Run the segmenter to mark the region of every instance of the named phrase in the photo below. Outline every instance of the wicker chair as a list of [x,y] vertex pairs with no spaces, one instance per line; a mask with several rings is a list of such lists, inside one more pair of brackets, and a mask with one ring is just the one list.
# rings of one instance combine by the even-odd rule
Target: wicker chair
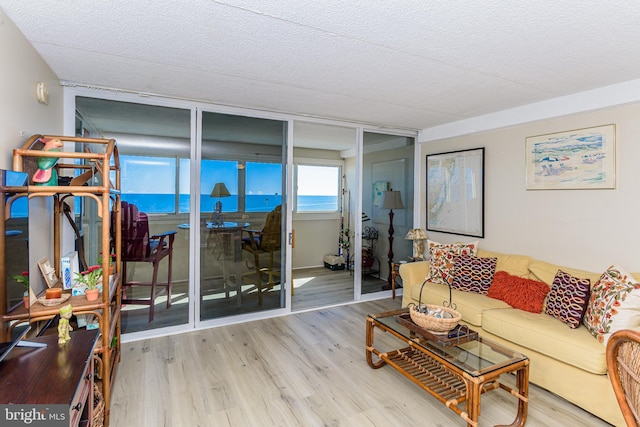
[[[242,240],[242,249],[253,254],[253,259],[255,271],[247,274],[256,276],[256,284],[258,291],[258,303],[262,305],[263,274],[267,274],[267,290],[277,284],[273,277],[280,276],[279,272],[274,269],[274,253],[280,250],[281,246],[281,205],[279,205],[267,215],[263,229],[259,230],[243,229],[242,231],[249,235]],[[261,262],[261,255],[269,254],[269,263],[263,266]]]
[[606,355],[608,374],[627,426],[640,426],[640,331],[630,330],[620,330],[611,335],[607,344]]

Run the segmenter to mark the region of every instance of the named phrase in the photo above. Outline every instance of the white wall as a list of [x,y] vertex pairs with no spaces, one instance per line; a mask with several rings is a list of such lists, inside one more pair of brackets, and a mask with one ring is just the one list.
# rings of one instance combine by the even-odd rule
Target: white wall
[[[61,134],[63,126],[62,90],[59,84],[59,80],[49,67],[8,18],[0,8],[0,65],[0,128],[0,168],[12,170],[12,149],[20,147],[32,134],[46,134],[57,135]],[[43,198],[30,201],[30,213],[40,215],[37,225],[31,220],[29,241],[30,251],[30,277],[40,277],[36,261],[46,256],[53,262],[52,228],[52,216],[47,214],[52,204]],[[49,88],[50,98],[48,105],[39,104],[36,98],[36,84],[39,80],[46,82]]]
[[[480,247],[501,252],[525,254],[562,265],[599,272],[615,262],[629,270],[640,271],[640,251],[634,246],[640,237],[640,222],[638,218],[640,183],[640,103],[636,103],[547,119],[479,133],[420,143],[418,151],[420,157],[418,219],[423,228],[426,222],[424,188],[425,178],[425,155],[429,154],[461,149],[485,147],[485,238],[480,240]],[[616,124],[616,152],[617,184],[614,190],[544,190],[526,191],[525,186],[525,137],[596,126],[606,124]],[[430,239],[446,242],[475,240],[469,237],[429,232]]]

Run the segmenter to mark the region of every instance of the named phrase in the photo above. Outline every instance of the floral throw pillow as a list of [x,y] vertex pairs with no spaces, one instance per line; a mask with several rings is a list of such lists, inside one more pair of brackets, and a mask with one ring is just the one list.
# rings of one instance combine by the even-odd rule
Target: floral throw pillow
[[477,257],[466,255],[456,255],[454,262],[453,280],[451,287],[460,291],[471,292],[486,295],[488,290],[492,283],[498,259],[494,257],[490,258]]
[[574,329],[580,326],[585,311],[590,298],[590,280],[575,277],[561,270],[558,270],[554,279],[551,290],[548,297],[545,312],[566,324],[571,328]]
[[477,252],[478,241],[464,244],[462,243],[444,244],[428,240],[427,242],[430,256],[429,265],[429,276],[427,280],[434,283],[446,284],[451,285],[453,282],[453,274],[455,257],[458,255],[468,255],[475,256]]
[[619,266],[611,266],[603,274],[595,285],[593,286],[583,321],[584,324],[594,337],[605,346],[611,334],[618,330],[640,326],[640,284],[627,272]]

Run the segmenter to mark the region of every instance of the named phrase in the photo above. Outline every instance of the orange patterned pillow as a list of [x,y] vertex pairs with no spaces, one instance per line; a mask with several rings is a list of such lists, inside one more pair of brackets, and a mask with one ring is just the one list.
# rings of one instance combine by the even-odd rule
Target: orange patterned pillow
[[550,290],[549,286],[542,282],[511,275],[504,271],[499,271],[495,273],[492,284],[489,288],[487,296],[502,300],[515,308],[534,313],[538,313],[542,312],[544,301]]

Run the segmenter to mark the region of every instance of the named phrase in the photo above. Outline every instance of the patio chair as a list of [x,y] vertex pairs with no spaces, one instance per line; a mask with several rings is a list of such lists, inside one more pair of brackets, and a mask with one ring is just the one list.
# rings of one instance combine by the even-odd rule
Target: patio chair
[[619,330],[611,335],[607,343],[606,356],[608,374],[627,426],[640,426],[640,331],[632,330]]
[[[122,250],[121,254],[122,266],[122,303],[149,305],[149,322],[153,321],[156,297],[167,294],[166,308],[170,308],[171,304],[173,247],[176,231],[174,230],[150,236],[149,231],[148,217],[144,212],[140,212],[136,206],[123,201],[121,205],[122,225]],[[127,267],[128,263],[149,263],[152,268],[152,276],[150,282],[127,281]],[[126,292],[134,287],[149,287],[148,297],[127,297]],[[161,261],[167,257],[167,282],[158,282],[158,275]]]

